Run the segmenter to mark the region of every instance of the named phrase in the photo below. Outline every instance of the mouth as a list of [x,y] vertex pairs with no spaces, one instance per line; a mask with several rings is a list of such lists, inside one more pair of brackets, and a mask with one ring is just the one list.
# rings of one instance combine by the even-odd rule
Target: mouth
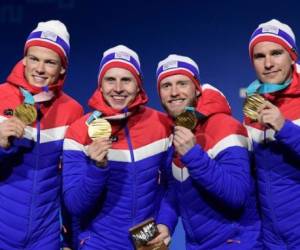
[[36,75],[32,75],[33,78],[35,82],[40,83],[44,83],[47,79],[47,77],[40,76]]
[[168,101],[168,103],[175,105],[179,105],[183,103],[185,100],[184,98],[180,98],[178,99],[173,99]]
[[112,95],[111,98],[116,101],[122,101],[126,99],[127,97],[128,96],[118,95]]
[[263,75],[266,76],[272,76],[277,74],[280,70],[275,70],[277,71],[272,71],[264,72]]

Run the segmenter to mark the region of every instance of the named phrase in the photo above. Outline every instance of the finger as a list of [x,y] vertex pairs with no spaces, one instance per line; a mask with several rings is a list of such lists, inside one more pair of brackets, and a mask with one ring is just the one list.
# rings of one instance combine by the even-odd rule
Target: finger
[[164,239],[164,242],[166,246],[170,246],[169,245],[171,242],[171,238],[169,235],[168,237]]
[[105,151],[97,155],[94,155],[96,156],[92,159],[98,162],[102,162],[102,161],[107,159],[107,155],[108,151]]
[[163,241],[165,237],[162,236],[162,234],[159,234],[157,237],[147,243],[149,245],[155,244]]
[[22,128],[25,128],[26,126],[26,124],[16,117],[11,117],[13,118],[8,119],[8,123],[9,122],[18,126]]

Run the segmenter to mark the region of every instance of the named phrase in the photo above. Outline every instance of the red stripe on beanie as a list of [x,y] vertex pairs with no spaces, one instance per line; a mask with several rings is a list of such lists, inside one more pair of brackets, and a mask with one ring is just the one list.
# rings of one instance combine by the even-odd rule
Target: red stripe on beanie
[[57,53],[60,58],[62,62],[63,67],[66,68],[68,64],[68,61],[66,56],[64,52],[60,47],[53,43],[48,42],[44,40],[31,40],[27,42],[26,43],[24,49],[24,54],[26,55],[28,48],[34,46],[44,47],[52,50]]
[[98,84],[100,87],[103,77],[108,70],[112,68],[120,68],[128,70],[134,76],[137,81],[139,87],[142,87],[142,81],[141,77],[137,72],[137,71],[131,64],[120,61],[112,61],[114,60],[110,61],[102,68],[98,77]]
[[297,60],[298,56],[295,50],[289,46],[290,45],[283,40],[275,36],[267,35],[262,35],[255,38],[251,42],[249,50],[251,60],[253,60],[253,50],[255,45],[261,42],[265,42],[266,41],[276,43],[280,45],[290,54],[291,58],[295,61]]
[[190,78],[193,82],[198,90],[201,92],[201,84],[199,80],[195,78],[193,74],[192,75],[189,71],[182,69],[178,69],[174,70],[169,70],[161,73],[158,78],[157,83],[158,92],[161,92],[159,91],[160,87],[160,82],[165,78],[174,75],[184,75]]

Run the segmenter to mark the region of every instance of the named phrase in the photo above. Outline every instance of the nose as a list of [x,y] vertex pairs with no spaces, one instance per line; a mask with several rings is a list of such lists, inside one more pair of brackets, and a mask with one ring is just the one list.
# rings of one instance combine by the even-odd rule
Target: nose
[[45,66],[43,62],[39,62],[36,66],[36,71],[40,74],[45,72]]
[[271,69],[273,66],[272,58],[270,56],[266,56],[265,58],[264,65],[265,69]]
[[178,89],[176,85],[172,85],[171,90],[171,96],[178,96]]
[[116,80],[115,89],[114,90],[118,93],[122,92],[123,90],[123,84],[119,79],[117,82]]

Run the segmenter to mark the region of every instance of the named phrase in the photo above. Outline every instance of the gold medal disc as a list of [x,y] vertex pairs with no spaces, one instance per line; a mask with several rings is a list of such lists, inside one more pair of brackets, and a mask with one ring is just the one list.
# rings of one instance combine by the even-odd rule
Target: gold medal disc
[[197,124],[197,118],[194,112],[189,111],[185,111],[179,115],[175,118],[175,123],[177,126],[181,126],[191,130],[195,128]]
[[111,135],[112,130],[111,125],[106,119],[100,118],[98,118],[94,120],[88,125],[88,134],[92,140],[96,140],[98,138],[109,138]]
[[243,113],[248,117],[254,121],[256,121],[258,118],[258,114],[257,110],[265,103],[265,99],[257,93],[246,98],[243,108]]
[[24,103],[20,105],[14,110],[14,115],[27,125],[29,125],[36,121],[37,117],[37,113],[36,109],[33,105]]

